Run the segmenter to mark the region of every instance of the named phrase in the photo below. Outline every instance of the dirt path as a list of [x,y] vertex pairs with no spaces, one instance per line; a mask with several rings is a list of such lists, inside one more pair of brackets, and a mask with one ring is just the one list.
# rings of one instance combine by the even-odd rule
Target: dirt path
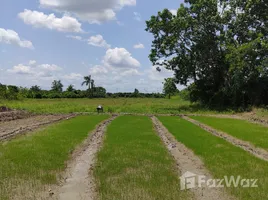
[[[192,151],[176,140],[174,136],[170,133],[168,131],[156,117],[152,117],[153,124],[157,132],[168,149],[171,154],[174,158],[177,164],[178,170],[178,175],[180,176],[187,172],[190,172],[199,175],[203,175],[207,178],[212,178],[208,170],[205,168],[203,163]],[[233,200],[234,198],[230,196],[225,192],[223,188],[209,188],[205,186],[201,187],[197,187],[194,189],[190,190],[193,194],[195,200]]]
[[224,132],[216,130],[213,128],[200,122],[190,118],[186,116],[182,116],[182,118],[196,125],[197,125],[208,132],[214,135],[223,139],[236,146],[239,147],[255,156],[263,160],[268,161],[268,152],[265,150],[261,148],[256,147],[252,144],[248,142],[241,140],[230,135]]
[[62,120],[71,118],[75,116],[76,115],[41,115],[39,116],[34,116],[27,118],[4,122],[0,122],[0,141],[10,139],[16,136],[17,135],[25,133],[29,131],[31,131],[40,127],[41,126],[53,123]]
[[90,135],[85,143],[81,149],[76,151],[74,154],[75,159],[68,164],[66,176],[64,183],[55,192],[55,194],[52,199],[59,200],[90,200],[95,199],[96,195],[96,190],[93,177],[92,170],[94,164],[96,154],[101,147],[103,138],[106,130],[107,125],[117,117],[113,115],[113,117],[105,121],[98,126]]

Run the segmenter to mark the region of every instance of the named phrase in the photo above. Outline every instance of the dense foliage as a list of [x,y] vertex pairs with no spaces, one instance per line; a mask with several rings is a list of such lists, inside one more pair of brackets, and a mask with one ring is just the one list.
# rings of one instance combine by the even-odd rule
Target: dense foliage
[[163,91],[166,96],[168,96],[169,100],[170,99],[172,94],[173,96],[178,90],[176,86],[175,82],[173,78],[168,78],[166,79],[165,79]]
[[190,95],[191,101],[199,101],[207,105],[241,106],[268,104],[268,2],[265,0],[253,0],[249,1],[235,0],[185,0],[185,4],[182,4],[174,16],[167,8],[153,17],[147,23],[147,31],[153,34],[154,38],[151,53],[149,57],[153,64],[157,65],[161,65],[175,72],[175,82],[189,86]]
[[[23,98],[43,99],[66,98],[104,98],[108,97],[113,98],[121,97],[128,98],[164,98],[164,95],[160,94],[148,93],[140,93],[137,89],[132,93],[107,93],[105,88],[101,87],[96,87],[90,88],[86,90],[76,90],[73,85],[69,85],[65,91],[63,91],[63,86],[60,81],[53,81],[51,90],[43,90],[37,85],[31,87],[30,89],[28,88],[14,86],[0,85],[0,99],[4,99],[15,100]],[[56,83],[59,85],[55,86],[55,84]]]

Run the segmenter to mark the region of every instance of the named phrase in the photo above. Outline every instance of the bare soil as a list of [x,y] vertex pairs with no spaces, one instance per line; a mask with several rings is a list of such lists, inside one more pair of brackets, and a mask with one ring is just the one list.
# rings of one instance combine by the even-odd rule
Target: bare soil
[[13,120],[13,121],[0,122],[0,141],[10,139],[18,135],[23,134],[27,132],[32,131],[40,127],[41,126],[49,124],[66,119],[68,119],[73,117],[76,115],[42,115],[38,116],[32,116],[28,118],[22,119]]
[[73,158],[68,164],[63,183],[57,188],[55,188],[53,192],[50,191],[51,194],[54,194],[48,199],[63,200],[91,200],[96,199],[97,195],[95,183],[93,175],[93,169],[96,158],[97,153],[101,147],[106,128],[117,116],[114,116],[109,119],[103,122],[90,134],[88,138],[81,147],[74,152]]
[[[213,178],[209,171],[205,168],[204,164],[200,158],[196,156],[193,152],[184,145],[176,140],[174,136],[170,133],[156,117],[152,117],[152,119],[155,129],[165,145],[175,160],[177,164],[178,172],[178,176],[180,176],[187,172],[190,172],[199,175],[203,175],[207,178]],[[233,200],[234,198],[228,195],[224,189],[225,188],[208,188],[204,183],[204,187],[197,187],[194,189],[190,190],[193,194],[193,199],[198,200],[208,200],[212,199],[219,200]]]
[[31,116],[34,115],[30,113],[25,111],[16,111],[10,110],[6,110],[2,112],[0,112],[0,122],[9,121],[20,119],[26,118]]
[[214,135],[223,139],[236,146],[239,147],[255,156],[263,160],[268,161],[268,152],[265,150],[261,148],[256,147],[252,144],[248,142],[241,140],[230,135],[224,132],[220,131],[217,130],[207,125],[195,120],[190,118],[186,116],[182,116],[184,119],[196,125],[197,125],[208,132]]

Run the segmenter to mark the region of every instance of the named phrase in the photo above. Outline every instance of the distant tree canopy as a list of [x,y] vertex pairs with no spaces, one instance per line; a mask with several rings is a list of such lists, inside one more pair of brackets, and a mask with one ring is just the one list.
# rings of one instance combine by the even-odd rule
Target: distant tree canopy
[[51,90],[42,90],[40,86],[35,85],[35,86],[30,87],[30,89],[24,87],[20,87],[8,85],[4,85],[0,84],[0,99],[16,100],[23,98],[32,98],[37,99],[46,98],[50,99],[59,98],[103,98],[110,97],[114,98],[121,97],[128,98],[137,97],[144,98],[142,97],[151,98],[161,98],[165,97],[161,94],[149,93],[140,93],[136,88],[134,93],[107,93],[105,88],[101,87],[96,87],[94,81],[93,83],[91,79],[90,89],[84,90],[76,90],[73,85],[69,85],[65,91],[63,91],[63,84],[59,81],[53,81]]
[[163,84],[164,84],[163,91],[163,92],[167,97],[168,95],[169,100],[170,99],[172,94],[173,96],[178,90],[176,86],[175,82],[173,78],[167,78]]
[[191,101],[199,101],[209,105],[242,106],[268,104],[268,19],[267,15],[268,11],[268,3],[264,0],[252,1],[230,0],[185,0],[185,5],[182,4],[174,16],[168,9],[159,12],[157,16],[152,16],[150,20],[146,22],[147,26],[146,30],[154,35],[151,53],[149,57],[153,64],[163,66],[175,72],[175,82],[185,85],[192,83],[189,88]]
[[60,93],[63,91],[63,85],[60,80],[56,81],[58,80],[54,80],[52,83],[51,91],[55,92]]

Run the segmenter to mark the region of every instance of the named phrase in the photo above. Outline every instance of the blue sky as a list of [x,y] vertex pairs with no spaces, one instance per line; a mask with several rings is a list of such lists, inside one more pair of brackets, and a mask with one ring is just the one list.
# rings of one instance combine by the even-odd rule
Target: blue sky
[[171,10],[177,9],[182,1],[178,0],[167,0],[163,1],[147,0],[36,0],[2,0],[0,11],[0,83],[17,85],[29,87],[33,85],[38,85],[45,89],[49,89],[53,80],[61,80],[66,87],[71,84],[80,89],[83,76],[91,74],[97,85],[105,87],[110,92],[132,92],[136,87],[142,92],[161,92],[164,78],[171,77],[173,73],[164,69],[160,73],[155,70],[148,58],[153,37],[145,31],[145,21],[162,9],[167,8]]

